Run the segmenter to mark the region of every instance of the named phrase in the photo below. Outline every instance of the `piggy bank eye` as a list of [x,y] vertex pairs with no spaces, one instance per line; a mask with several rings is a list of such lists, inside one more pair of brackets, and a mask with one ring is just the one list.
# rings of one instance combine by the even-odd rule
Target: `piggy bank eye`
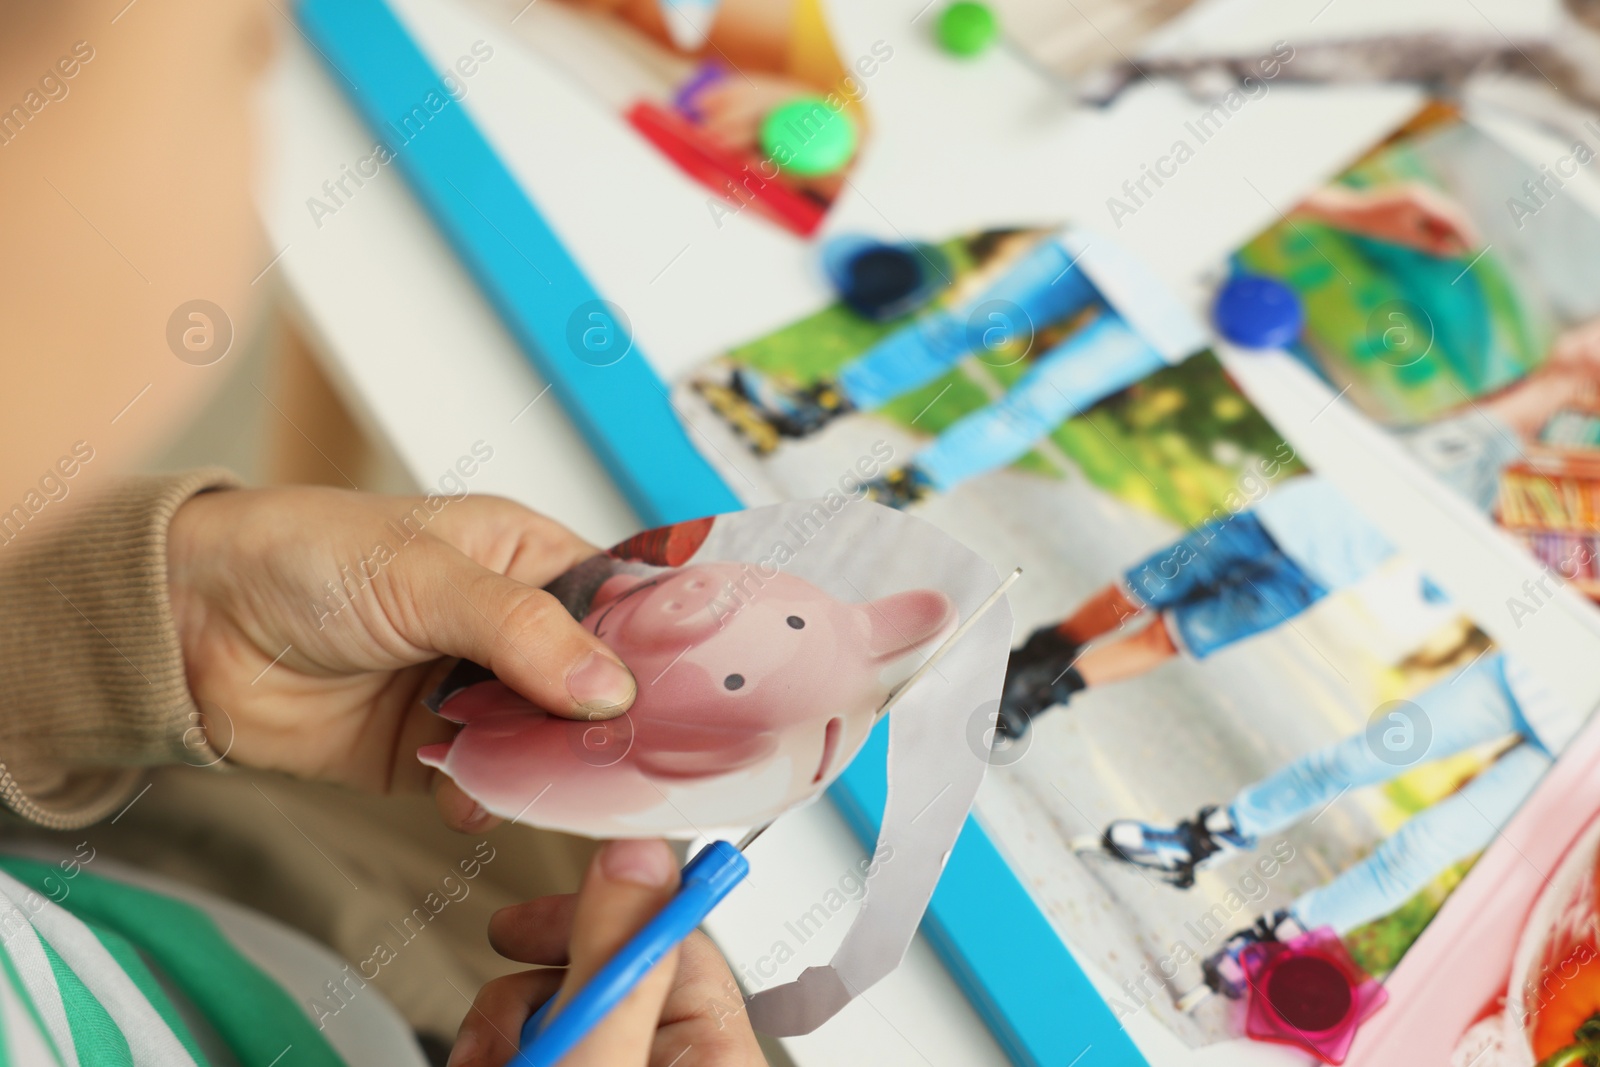
[[805,624],[805,620],[798,616],[792,615],[786,619],[788,627],[798,630],[804,628]]
[[745,683],[744,677],[739,674],[735,673],[727,676],[724,681],[725,688],[731,691],[741,689]]

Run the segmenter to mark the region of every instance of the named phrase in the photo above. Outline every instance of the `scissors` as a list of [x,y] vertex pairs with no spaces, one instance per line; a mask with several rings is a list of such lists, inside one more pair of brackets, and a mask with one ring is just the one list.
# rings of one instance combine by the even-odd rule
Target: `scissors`
[[[520,1050],[507,1067],[553,1067],[614,1009],[665,955],[687,938],[750,871],[744,850],[771,825],[771,821],[749,831],[736,845],[718,839],[699,850],[682,870],[680,886],[674,897],[551,1017],[551,1009],[556,999],[553,995],[524,1025],[520,1037]],[[956,644],[994,604],[998,602],[1022,573],[1018,567],[991,593],[907,679],[894,689],[876,714],[879,719]]]

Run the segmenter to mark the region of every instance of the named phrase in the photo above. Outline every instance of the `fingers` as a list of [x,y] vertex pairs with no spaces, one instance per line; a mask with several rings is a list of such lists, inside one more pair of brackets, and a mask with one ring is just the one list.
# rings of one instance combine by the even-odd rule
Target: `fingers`
[[506,499],[474,496],[440,512],[429,531],[444,544],[421,561],[428,573],[409,571],[416,593],[439,614],[417,613],[417,625],[426,632],[429,650],[470,659],[486,666],[524,697],[554,714],[578,718],[607,719],[623,712],[637,693],[633,677],[609,649],[580,626],[561,605],[539,588],[597,551],[565,527]]
[[1430,186],[1417,182],[1408,182],[1370,194],[1368,209],[1388,210],[1400,232],[1391,237],[1435,256],[1451,256],[1463,254],[1481,241],[1476,228],[1468,214],[1451,198]]
[[500,1067],[509,1062],[517,1050],[521,1027],[534,1011],[560,987],[564,972],[557,968],[516,973],[492,980],[482,987],[462,1022],[448,1062],[449,1067]]
[[568,962],[568,946],[573,928],[578,894],[561,894],[541,898],[500,909],[490,918],[488,936],[490,944],[499,954],[515,961],[550,966],[566,966]]
[[[633,841],[610,843],[597,854],[580,893],[546,897],[501,909],[490,918],[489,939],[495,950],[512,959],[545,965],[548,970],[504,978],[484,988],[462,1028],[459,1042],[469,1042],[473,1059],[451,1060],[452,1067],[504,1064],[510,1048],[501,1035],[515,1035],[536,1006],[549,996],[558,975],[563,975],[562,996],[570,996],[670,897],[678,879],[671,852],[661,842]],[[696,932],[670,957],[657,966],[645,983],[562,1063],[582,1067],[619,1063],[672,1067],[760,1067],[766,1062],[745,1015],[743,998],[723,957],[704,935]]]
[[725,960],[708,937],[697,931],[681,945],[675,978],[663,1010],[650,1061],[653,1067],[761,1067],[767,1063],[746,1017],[743,997]]
[[1564,332],[1556,339],[1549,362],[1569,364],[1590,372],[1600,363],[1600,320],[1593,320]]
[[708,135],[725,147],[736,148],[748,147],[756,144],[761,120],[764,114],[761,99],[752,97],[745,87],[725,83],[706,88],[697,96],[696,105],[704,117],[700,125]]
[[1421,186],[1419,202],[1423,210],[1431,216],[1434,222],[1446,235],[1446,241],[1458,255],[1482,244],[1483,240],[1475,222],[1464,208],[1452,198],[1428,186]]
[[578,563],[597,554],[600,550],[561,524],[509,500],[490,496],[472,496],[440,512],[429,531],[484,567],[527,585],[542,587]]
[[469,659],[489,668],[504,683],[542,709],[568,718],[603,719],[619,715],[632,703],[637,691],[633,676],[611,650],[579,624],[557,600],[548,593],[485,568],[451,546],[435,542],[422,551],[403,556],[396,566],[396,580],[385,586],[386,610],[406,641],[433,653]]
[[[559,1013],[562,1003],[587,981],[672,897],[680,879],[675,856],[664,842],[651,840],[612,840],[595,855],[575,904],[567,974],[553,1011]],[[676,951],[665,955],[646,977],[563,1062],[570,1067],[599,1067],[643,1063],[652,1044],[664,1000],[673,981],[678,955]]]
[[725,1012],[737,1013],[742,1007],[742,996],[725,959],[708,936],[696,930],[681,946],[676,978],[663,1010],[663,1019],[676,1022],[703,1016],[714,1018]]
[[[468,834],[481,834],[501,824],[502,819],[490,813],[460,788],[452,779],[441,773],[434,797],[442,822],[451,829]],[[530,959],[523,959],[524,962],[540,962]]]

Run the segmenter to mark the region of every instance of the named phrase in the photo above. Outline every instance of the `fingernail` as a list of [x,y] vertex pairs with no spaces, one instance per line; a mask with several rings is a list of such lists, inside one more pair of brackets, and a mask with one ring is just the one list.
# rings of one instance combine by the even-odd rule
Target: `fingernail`
[[670,849],[660,841],[645,839],[612,840],[603,847],[600,857],[601,870],[609,880],[629,883],[649,888],[656,888],[668,884],[673,876],[676,866]]
[[636,683],[630,671],[618,661],[599,651],[592,651],[567,677],[566,683],[569,694],[583,711],[601,713],[618,710],[628,704],[636,694]]
[[480,804],[475,803],[472,809],[465,817],[462,824],[464,829],[472,830],[482,825],[489,817],[489,812]]
[[474,1059],[477,1055],[480,1045],[476,1032],[464,1029],[458,1036],[447,1062],[447,1067],[463,1067]]

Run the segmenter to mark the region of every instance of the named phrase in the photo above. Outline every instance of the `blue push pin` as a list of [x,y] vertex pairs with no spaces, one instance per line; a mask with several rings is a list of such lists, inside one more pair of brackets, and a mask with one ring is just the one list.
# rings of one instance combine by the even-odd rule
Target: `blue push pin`
[[861,316],[873,321],[887,321],[910,313],[930,299],[948,273],[945,256],[933,246],[890,244],[859,235],[847,234],[832,238],[823,246],[821,258],[824,271],[844,303]]
[[1298,296],[1290,287],[1276,280],[1258,275],[1235,274],[1218,291],[1213,310],[1214,324],[1223,337],[1234,344],[1253,349],[1283,348],[1297,340],[1304,325],[1304,311]]

